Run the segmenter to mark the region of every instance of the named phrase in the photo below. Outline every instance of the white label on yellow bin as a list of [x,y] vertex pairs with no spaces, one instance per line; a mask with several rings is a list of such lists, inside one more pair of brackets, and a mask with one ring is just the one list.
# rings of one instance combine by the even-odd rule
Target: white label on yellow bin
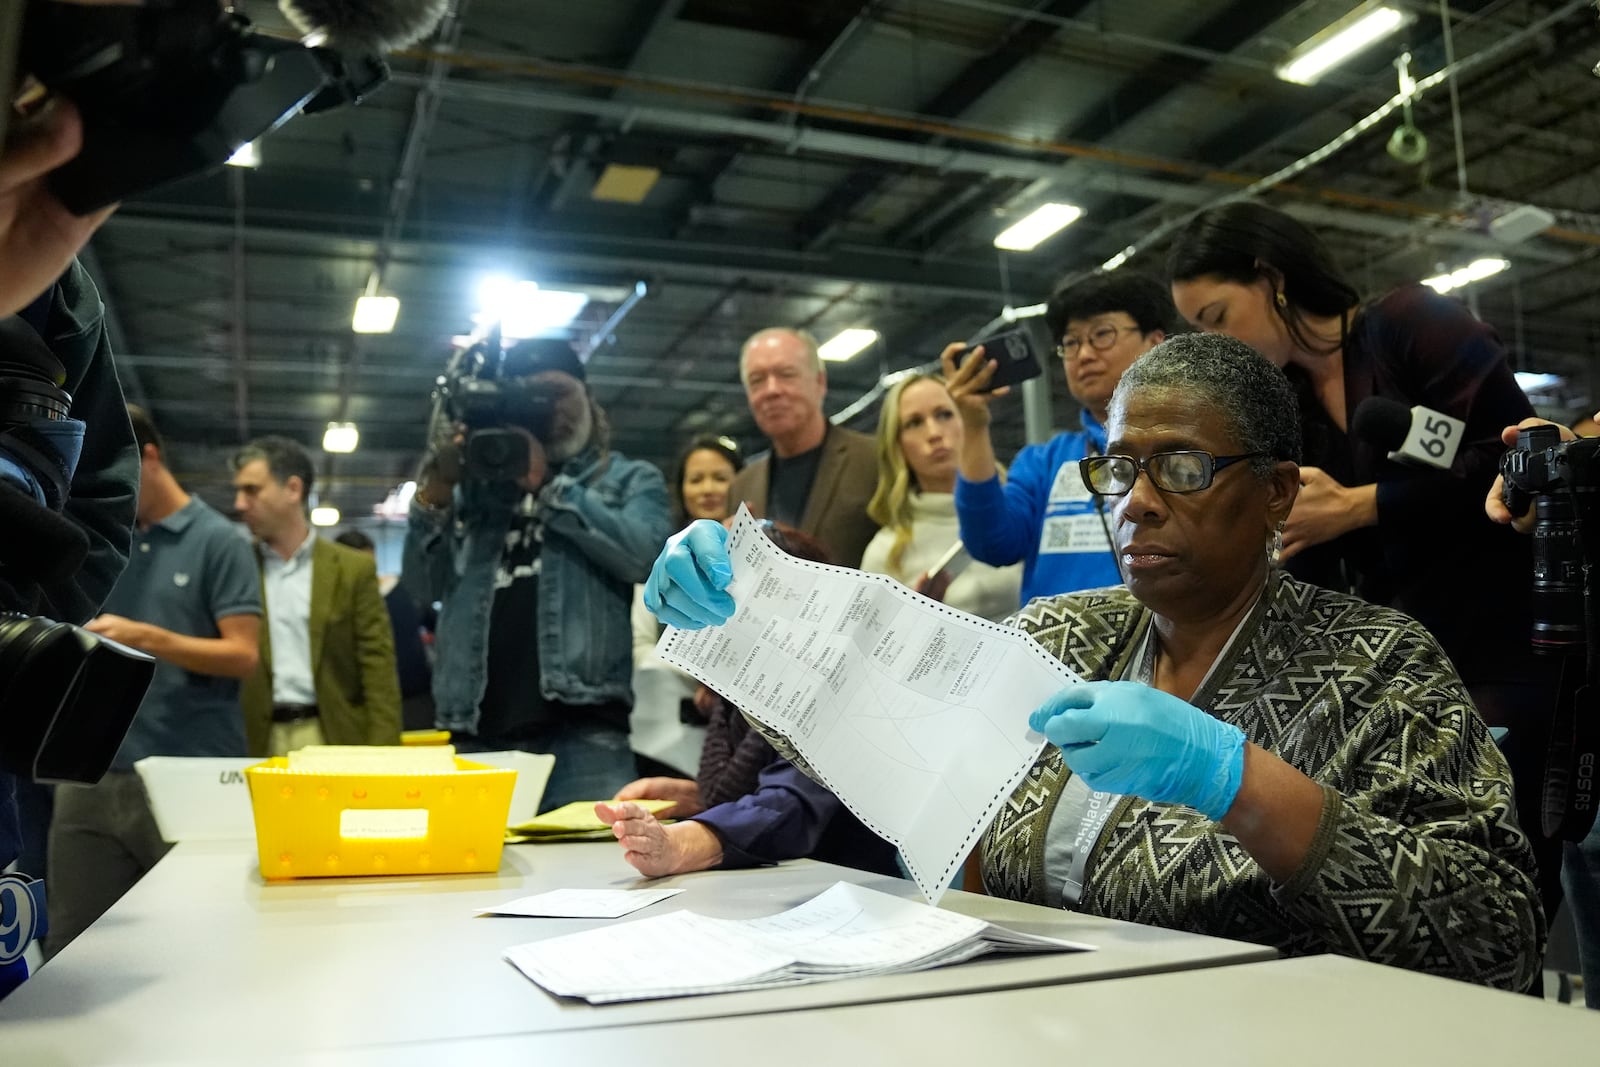
[[428,832],[428,809],[346,809],[341,812],[340,829],[341,837],[359,839],[380,839],[425,838]]

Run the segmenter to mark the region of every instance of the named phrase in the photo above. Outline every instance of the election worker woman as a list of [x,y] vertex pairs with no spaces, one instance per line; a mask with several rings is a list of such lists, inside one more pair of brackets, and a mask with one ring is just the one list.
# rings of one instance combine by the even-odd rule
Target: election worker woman
[[881,527],[864,553],[861,570],[886,575],[924,595],[980,617],[999,622],[1019,607],[1022,564],[998,568],[972,560],[952,578],[952,570],[931,571],[961,539],[953,495],[964,430],[961,417],[941,378],[914,372],[895,383],[884,396],[876,437],[879,481],[867,513]]
[[[1195,333],[1167,340],[1129,367],[1110,402],[1107,453],[1081,461],[1085,483],[1108,501],[1125,586],[1035,600],[1014,621],[1083,678],[1034,710],[1029,722],[1051,742],[989,829],[984,845],[985,885],[998,896],[1269,945],[1291,955],[1331,952],[1503,988],[1525,989],[1539,972],[1546,926],[1533,888],[1529,844],[1513,819],[1508,769],[1448,659],[1424,629],[1408,616],[1296,580],[1271,565],[1276,536],[1300,486],[1295,396],[1283,372],[1231,337]],[[677,625],[714,625],[732,612],[721,527],[701,523],[670,539],[647,584],[646,603]]]

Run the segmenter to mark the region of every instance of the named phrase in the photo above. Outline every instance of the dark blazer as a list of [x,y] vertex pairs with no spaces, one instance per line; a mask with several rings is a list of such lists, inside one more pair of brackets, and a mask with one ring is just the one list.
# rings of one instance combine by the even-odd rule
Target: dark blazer
[[[823,452],[806,504],[800,530],[820,541],[839,565],[858,567],[866,548],[879,528],[865,510],[877,486],[877,463],[874,439],[866,434],[831,425],[824,439]],[[741,469],[732,484],[730,505],[733,510],[743,501],[757,518],[765,518],[770,482],[771,453]]]
[[[309,623],[312,670],[322,731],[327,744],[399,744],[401,703],[389,615],[379,591],[375,562],[371,556],[318,536],[312,548],[312,591]],[[250,754],[264,757],[268,751],[272,702],[272,658],[269,621],[263,618],[260,640],[260,666],[243,685],[242,700]]]

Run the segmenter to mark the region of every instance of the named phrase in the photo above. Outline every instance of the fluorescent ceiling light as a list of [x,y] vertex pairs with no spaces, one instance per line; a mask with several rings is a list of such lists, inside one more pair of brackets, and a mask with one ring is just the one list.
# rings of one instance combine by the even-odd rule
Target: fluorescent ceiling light
[[1543,393],[1558,390],[1566,385],[1566,379],[1559,375],[1548,373],[1518,371],[1513,374],[1519,387],[1527,394]]
[[243,144],[225,161],[226,165],[239,167],[254,168],[258,167],[262,161],[256,142],[252,141]]
[[359,433],[356,424],[349,422],[330,422],[327,426],[323,440],[323,450],[330,453],[351,453],[356,450],[359,440]]
[[1082,216],[1082,209],[1074,205],[1062,203],[1046,203],[996,236],[993,243],[996,248],[1014,251],[1029,251]]
[[320,527],[327,527],[337,525],[341,517],[340,511],[336,508],[331,506],[320,506],[312,509],[310,517],[312,525]]
[[1467,265],[1445,274],[1423,279],[1421,284],[1430,287],[1440,294],[1444,294],[1490,277],[1507,269],[1511,265],[1508,260],[1498,257],[1485,257],[1473,261]]
[[1048,309],[1048,303],[1037,303],[1037,304],[1018,307],[1007,306],[1001,310],[1001,317],[1006,321],[1016,321],[1021,319],[1037,317],[1044,315]]
[[365,295],[358,298],[355,307],[352,320],[352,329],[354,333],[368,334],[391,333],[396,323],[400,307],[399,298],[391,296]]
[[1395,31],[1408,20],[1406,15],[1397,8],[1386,6],[1371,7],[1363,6],[1350,13],[1301,45],[1276,72],[1281,79],[1305,85],[1313,84],[1329,70]]
[[1135,247],[1130,245],[1110,258],[1102,264],[1100,269],[1104,272],[1114,271],[1127,262],[1135,252]]
[[499,322],[502,339],[519,340],[552,334],[569,326],[588,304],[589,296],[585,293],[541,288],[536,282],[495,276],[486,280],[479,290],[479,313],[473,320],[481,326]]
[[844,330],[819,347],[819,356],[823,361],[839,362],[848,360],[874,343],[878,338],[878,332],[870,329],[853,328]]

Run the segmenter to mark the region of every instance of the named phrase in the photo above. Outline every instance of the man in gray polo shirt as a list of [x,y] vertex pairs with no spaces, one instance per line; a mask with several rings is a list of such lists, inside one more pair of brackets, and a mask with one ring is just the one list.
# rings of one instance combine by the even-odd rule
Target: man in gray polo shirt
[[97,786],[58,786],[49,841],[48,883],[50,920],[46,949],[52,956],[93,922],[150,869],[170,847],[158,833],[145,791],[132,766],[146,756],[246,756],[239,682],[257,667],[261,604],[258,574],[248,541],[227,519],[182,489],[166,465],[164,444],[146,412],[130,404],[128,410],[142,457],[135,538],[130,562],[90,630],[153,655],[160,661],[154,679],[110,770]]

